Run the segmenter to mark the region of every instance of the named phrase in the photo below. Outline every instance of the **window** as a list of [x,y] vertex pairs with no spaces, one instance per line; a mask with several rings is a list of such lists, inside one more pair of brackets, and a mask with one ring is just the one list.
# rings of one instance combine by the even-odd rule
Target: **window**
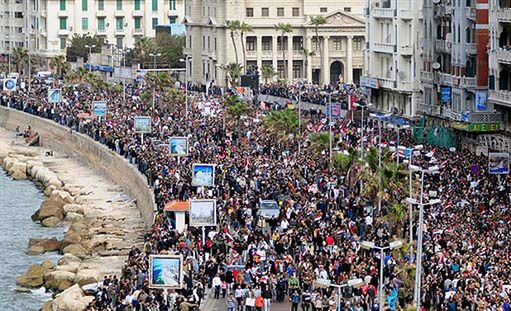
[[176,10],[176,0],[170,0],[169,5],[170,3],[169,9],[172,10]]
[[282,38],[280,35],[277,40],[277,50],[281,50],[280,51],[284,49],[285,50],[287,49],[286,42],[286,38]]
[[134,20],[134,28],[137,29],[141,29],[141,17],[135,17]]
[[351,12],[351,7],[344,7],[344,12]]
[[272,49],[271,39],[269,38],[264,38],[263,36],[262,43],[262,50],[265,51],[271,51]]
[[282,17],[284,16],[284,8],[277,8],[277,16]]
[[66,0],[60,0],[60,11],[65,11],[66,9]]
[[88,9],[88,0],[82,0],[82,11],[87,11]]
[[292,70],[293,72],[293,78],[296,79],[301,78],[301,74],[302,70],[300,65],[298,64],[293,64]]
[[264,17],[268,17],[269,15],[269,8],[261,8],[261,16]]
[[116,30],[123,30],[124,24],[123,17],[117,17],[116,20]]
[[169,23],[172,24],[176,24],[177,17],[175,16],[170,16],[169,19]]
[[284,66],[283,62],[279,62],[277,67],[278,77],[280,78],[284,78]]
[[88,18],[84,17],[83,19],[82,17],[82,30],[88,30]]
[[118,49],[122,49],[123,47],[123,37],[117,37],[116,40],[116,48]]
[[14,17],[17,18],[23,18],[23,12],[15,12]]
[[100,17],[99,19],[98,17],[98,30],[105,30],[105,19],[104,17]]
[[104,9],[104,0],[98,0],[98,9],[99,11],[103,11]]
[[326,13],[327,12],[327,8],[325,7],[321,7],[320,10],[321,13]]
[[206,36],[202,36],[202,48],[204,51],[206,43],[204,42],[206,42],[205,37]]
[[353,40],[353,49],[356,50],[362,50],[363,48],[363,41],[361,37],[355,37]]
[[319,42],[322,40],[317,41],[315,37],[312,40],[312,47],[314,51],[319,51]]
[[152,20],[152,29],[155,30],[157,25],[158,25],[158,19],[157,17],[153,17]]
[[292,8],[292,16],[296,17],[299,16],[299,8]]
[[67,38],[65,37],[61,37],[60,40],[60,49],[66,49]]
[[256,47],[256,38],[254,37],[247,37],[246,41],[247,45],[247,51],[255,51]]
[[208,51],[211,51],[211,43],[210,38],[211,40],[210,36],[207,37],[208,47]]
[[66,30],[67,28],[67,17],[59,17],[59,29],[62,30]]
[[297,37],[293,38],[293,50],[295,51],[299,51],[303,50],[303,38],[301,37]]
[[334,38],[333,41],[333,49],[338,51],[341,50],[342,50],[342,39],[340,38]]
[[216,52],[217,48],[217,39],[215,36],[214,41],[214,49]]
[[141,8],[141,1],[139,0],[134,0],[134,10],[139,11]]
[[158,11],[158,0],[152,0],[152,11]]
[[246,8],[246,17],[252,17],[254,16],[254,12],[253,8]]
[[121,10],[123,9],[123,5],[122,0],[116,0],[116,10],[120,11]]

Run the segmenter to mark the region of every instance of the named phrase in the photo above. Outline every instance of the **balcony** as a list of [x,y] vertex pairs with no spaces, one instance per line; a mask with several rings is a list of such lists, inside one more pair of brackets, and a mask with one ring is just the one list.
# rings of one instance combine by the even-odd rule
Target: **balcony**
[[387,43],[373,43],[373,51],[375,52],[384,53],[388,53],[393,54],[395,51],[396,53],[396,48],[395,44]]
[[107,32],[105,28],[101,29],[97,29],[97,35],[99,36],[103,36],[107,34]]
[[402,92],[412,92],[413,90],[413,82],[411,81],[401,81],[397,83],[397,89]]
[[440,72],[440,73],[437,74],[439,84],[450,86],[453,86],[454,84],[454,76],[450,74]]
[[395,89],[396,87],[396,82],[394,79],[378,78],[377,79],[378,83],[381,88],[391,89]]
[[497,50],[495,53],[498,61],[502,63],[506,63],[511,64],[511,51],[509,51],[501,49],[502,50]]
[[464,88],[470,89],[474,89],[476,86],[476,78],[474,77],[463,77],[460,81],[460,82]]
[[137,28],[133,29],[133,35],[135,35],[140,36],[144,34],[144,29],[142,28]]
[[371,15],[375,18],[393,18],[396,14],[396,10],[389,8],[373,8],[371,11]]
[[413,18],[413,11],[409,10],[401,10],[400,9],[399,14],[402,19],[408,20],[412,20]]
[[46,17],[47,15],[47,10],[41,10],[41,14],[40,12],[41,17]]
[[168,9],[167,12],[167,16],[179,16],[179,11],[174,9]]
[[503,22],[511,22],[511,8],[499,8],[495,13],[497,20]]
[[249,57],[253,58],[254,57],[257,55],[256,50],[247,50],[246,52],[246,56]]
[[438,39],[436,40],[435,41],[435,51],[442,53],[450,53],[452,50],[452,43],[449,41],[442,39]]
[[67,17],[68,15],[67,11],[63,11],[59,10],[58,13],[58,17]]
[[470,55],[476,55],[477,53],[477,47],[476,43],[468,43],[466,44],[467,52]]
[[471,112],[468,116],[467,122],[472,123],[502,123],[502,114],[499,112],[486,112],[482,111],[484,112]]
[[67,29],[59,29],[58,31],[58,35],[61,36],[65,36],[69,35],[70,32],[69,29],[65,28]]
[[133,17],[142,17],[144,16],[144,12],[140,10],[134,10],[133,12],[132,10]]
[[262,55],[265,56],[272,56],[272,50],[262,50]]
[[107,15],[106,11],[102,10],[101,11],[99,10],[97,11],[96,12],[96,17],[107,17]]
[[511,107],[511,93],[510,91],[502,90],[489,90],[489,95],[488,99],[499,104],[504,106]]
[[114,14],[115,17],[124,17],[126,15],[124,11],[122,10],[116,10]]
[[421,71],[420,74],[420,78],[422,82],[433,82],[434,77],[434,73],[432,72],[425,71]]
[[402,45],[400,49],[400,54],[404,56],[412,56],[413,54],[413,48],[411,46],[407,45]]
[[471,7],[467,7],[466,10],[466,17],[470,20],[475,21],[476,17],[476,8]]
[[124,28],[120,29],[116,28],[115,31],[115,35],[117,36],[121,36],[125,35],[125,30]]

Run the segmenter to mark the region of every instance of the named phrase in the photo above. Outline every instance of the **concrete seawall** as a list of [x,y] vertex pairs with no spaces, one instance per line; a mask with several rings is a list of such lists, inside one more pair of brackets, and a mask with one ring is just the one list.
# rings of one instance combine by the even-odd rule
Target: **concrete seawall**
[[103,175],[121,187],[131,198],[136,200],[136,203],[143,217],[147,229],[152,225],[155,205],[153,192],[148,185],[145,177],[132,165],[125,159],[111,150],[87,136],[74,131],[71,133],[69,128],[63,126],[56,123],[51,120],[41,118],[19,111],[0,106],[0,126],[9,130],[15,130],[17,126],[24,130],[29,124],[33,130],[39,133],[42,145],[48,148],[71,157],[86,165],[98,173]]

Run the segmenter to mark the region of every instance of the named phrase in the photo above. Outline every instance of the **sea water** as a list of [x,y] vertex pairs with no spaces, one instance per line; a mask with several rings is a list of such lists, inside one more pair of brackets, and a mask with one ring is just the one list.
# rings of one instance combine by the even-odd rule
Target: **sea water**
[[32,264],[38,264],[45,260],[49,260],[55,263],[60,256],[55,252],[32,256],[27,255],[29,238],[55,237],[62,239],[65,231],[65,227],[46,228],[37,223],[32,222],[31,216],[39,207],[44,199],[44,194],[29,180],[18,181],[13,180],[0,168],[0,310],[25,311],[39,310],[43,303],[51,299],[51,293],[47,293],[44,288],[36,289],[28,293],[21,293],[14,291],[17,287],[15,280],[16,276],[24,274]]

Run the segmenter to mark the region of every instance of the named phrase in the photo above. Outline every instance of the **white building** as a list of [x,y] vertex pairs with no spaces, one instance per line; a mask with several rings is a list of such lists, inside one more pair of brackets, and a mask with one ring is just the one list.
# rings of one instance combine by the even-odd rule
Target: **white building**
[[[235,51],[230,32],[226,27],[226,21],[238,20],[252,26],[253,30],[243,35],[246,52],[246,61],[245,68],[260,68],[264,65],[273,66],[280,77],[290,80],[304,79],[321,83],[334,83],[340,79],[349,82],[358,82],[363,69],[363,50],[365,31],[365,23],[363,16],[364,2],[359,0],[294,0],[282,1],[260,0],[238,0],[222,1],[200,0],[186,0],[185,23],[187,27],[187,39],[185,53],[189,59],[188,70],[190,79],[196,82],[208,82],[214,80],[221,85],[226,85],[226,74],[219,66],[236,62]],[[327,23],[318,27],[320,44],[316,44],[316,34],[309,18],[319,15],[325,16]],[[286,34],[282,45],[279,32],[274,29],[277,23],[290,23],[293,31]],[[241,37],[238,33],[234,39],[240,64],[244,64]],[[304,48],[310,52],[314,51],[314,55],[304,55]]]
[[422,66],[421,52],[419,42],[422,33],[422,0],[367,0],[366,16],[367,32],[366,36],[365,73],[361,85],[370,90],[371,101],[376,109],[387,111],[391,111],[410,116],[415,114],[417,103],[421,99],[419,73]]
[[[30,49],[31,53],[49,57],[59,54],[63,54],[69,41],[74,34],[83,34],[96,35],[103,38],[105,43],[121,47],[132,47],[137,39],[143,36],[154,37],[156,25],[165,25],[182,22],[184,14],[184,0],[114,0],[110,1],[100,0],[51,0],[5,0],[0,5],[1,44],[0,53],[7,53],[10,46],[23,46]],[[10,34],[12,40],[8,39]]]

